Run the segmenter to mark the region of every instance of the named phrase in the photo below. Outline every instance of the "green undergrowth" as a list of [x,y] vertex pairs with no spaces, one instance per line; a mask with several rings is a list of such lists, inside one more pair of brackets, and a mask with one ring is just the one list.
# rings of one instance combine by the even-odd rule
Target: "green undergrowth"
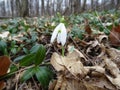
[[[21,79],[21,82],[24,82],[28,80],[33,76],[37,78],[37,79],[43,87],[43,88],[47,88],[50,80],[53,78],[53,74],[54,74],[50,68],[50,66],[49,62],[45,62],[47,56],[46,55],[48,46],[50,43],[50,39],[52,32],[56,26],[57,25],[63,20],[62,22],[64,23],[68,30],[70,30],[68,33],[68,37],[83,39],[86,32],[85,33],[84,26],[85,26],[84,21],[86,19],[88,19],[89,23],[90,26],[93,31],[93,34],[98,34],[99,32],[103,32],[107,35],[109,35],[111,28],[112,30],[112,25],[117,25],[120,21],[119,17],[120,15],[120,11],[110,10],[111,11],[95,12],[97,11],[93,12],[84,13],[77,15],[63,16],[59,14],[53,17],[47,17],[49,18],[43,17],[38,17],[28,18],[30,17],[22,18],[18,18],[3,20],[4,23],[0,25],[0,34],[7,32],[9,33],[6,37],[2,38],[1,36],[0,41],[0,55],[6,55],[10,56],[13,63],[11,65],[10,69],[11,69],[8,75],[8,76],[18,71],[22,68],[23,69],[24,67],[24,73]],[[41,38],[48,39],[44,41],[44,40]],[[48,37],[49,38],[44,38],[44,37]],[[106,25],[106,26],[104,25],[105,23]],[[64,21],[63,19],[64,17]]]

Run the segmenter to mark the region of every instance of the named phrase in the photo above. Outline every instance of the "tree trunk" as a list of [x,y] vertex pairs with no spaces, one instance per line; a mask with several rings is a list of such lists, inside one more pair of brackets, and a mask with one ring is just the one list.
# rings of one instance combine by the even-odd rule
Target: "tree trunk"
[[120,9],[120,0],[117,0],[117,4],[116,9]]
[[41,15],[44,16],[45,11],[44,4],[44,0],[41,0]]
[[57,10],[56,11],[60,13],[61,13],[61,9],[63,8],[61,8],[63,0],[57,0]]
[[95,10],[98,10],[99,6],[98,0],[95,0]]
[[3,2],[2,7],[2,11],[4,17],[6,14],[5,6],[5,2],[3,0],[2,4]]
[[19,17],[20,15],[20,1],[18,0],[16,0],[16,5],[17,11],[16,12]]
[[94,4],[93,0],[91,0],[91,10],[94,10]]
[[50,6],[49,5],[50,1],[48,0],[47,1],[47,9],[46,10],[48,15],[50,15]]
[[87,0],[84,0],[82,8],[82,12],[85,11],[86,1]]
[[11,12],[13,18],[14,16],[14,7],[13,0],[11,0]]
[[80,12],[81,6],[81,0],[74,0],[74,14],[78,14]]
[[35,3],[35,9],[36,11],[35,16],[38,16],[39,14],[39,0],[36,0]]
[[23,17],[29,16],[28,1],[29,0],[21,0],[21,3],[20,0],[18,0],[20,4],[20,9],[19,7],[20,12],[20,16]]
[[70,10],[71,12],[69,13],[74,13],[74,0],[69,0],[69,4]]
[[114,0],[111,0],[110,7],[109,9],[113,9],[115,7],[115,3]]

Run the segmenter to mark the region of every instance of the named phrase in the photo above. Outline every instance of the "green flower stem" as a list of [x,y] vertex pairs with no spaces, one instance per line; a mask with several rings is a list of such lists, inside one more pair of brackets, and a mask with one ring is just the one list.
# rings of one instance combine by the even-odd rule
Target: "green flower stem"
[[62,48],[62,55],[64,58],[65,49],[63,45]]

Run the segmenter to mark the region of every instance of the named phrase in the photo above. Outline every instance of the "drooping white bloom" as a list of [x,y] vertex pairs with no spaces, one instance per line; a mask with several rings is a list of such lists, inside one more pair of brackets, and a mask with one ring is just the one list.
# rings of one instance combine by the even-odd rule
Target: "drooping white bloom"
[[66,42],[67,35],[67,31],[64,24],[63,23],[59,23],[61,24],[57,25],[52,34],[51,41],[49,42],[53,43],[55,39],[56,38],[57,38],[57,42],[62,44],[62,46],[64,46]]

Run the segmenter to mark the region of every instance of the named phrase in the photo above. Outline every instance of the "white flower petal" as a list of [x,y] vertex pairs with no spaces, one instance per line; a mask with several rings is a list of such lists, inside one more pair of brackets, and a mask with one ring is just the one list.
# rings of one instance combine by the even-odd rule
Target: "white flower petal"
[[64,46],[66,42],[67,35],[67,31],[63,23],[61,30],[61,35],[60,39],[62,46]]
[[54,30],[52,34],[52,36],[50,41],[52,44],[57,36],[60,26],[60,23]]
[[[60,23],[54,30],[52,34],[51,41],[52,44],[57,36],[57,42],[62,44],[63,47],[66,42],[67,35],[67,31],[64,24],[62,23]],[[59,31],[60,31],[60,32],[59,33]]]
[[57,43],[60,43],[61,42],[60,37],[61,39],[61,33],[58,33],[57,39]]

